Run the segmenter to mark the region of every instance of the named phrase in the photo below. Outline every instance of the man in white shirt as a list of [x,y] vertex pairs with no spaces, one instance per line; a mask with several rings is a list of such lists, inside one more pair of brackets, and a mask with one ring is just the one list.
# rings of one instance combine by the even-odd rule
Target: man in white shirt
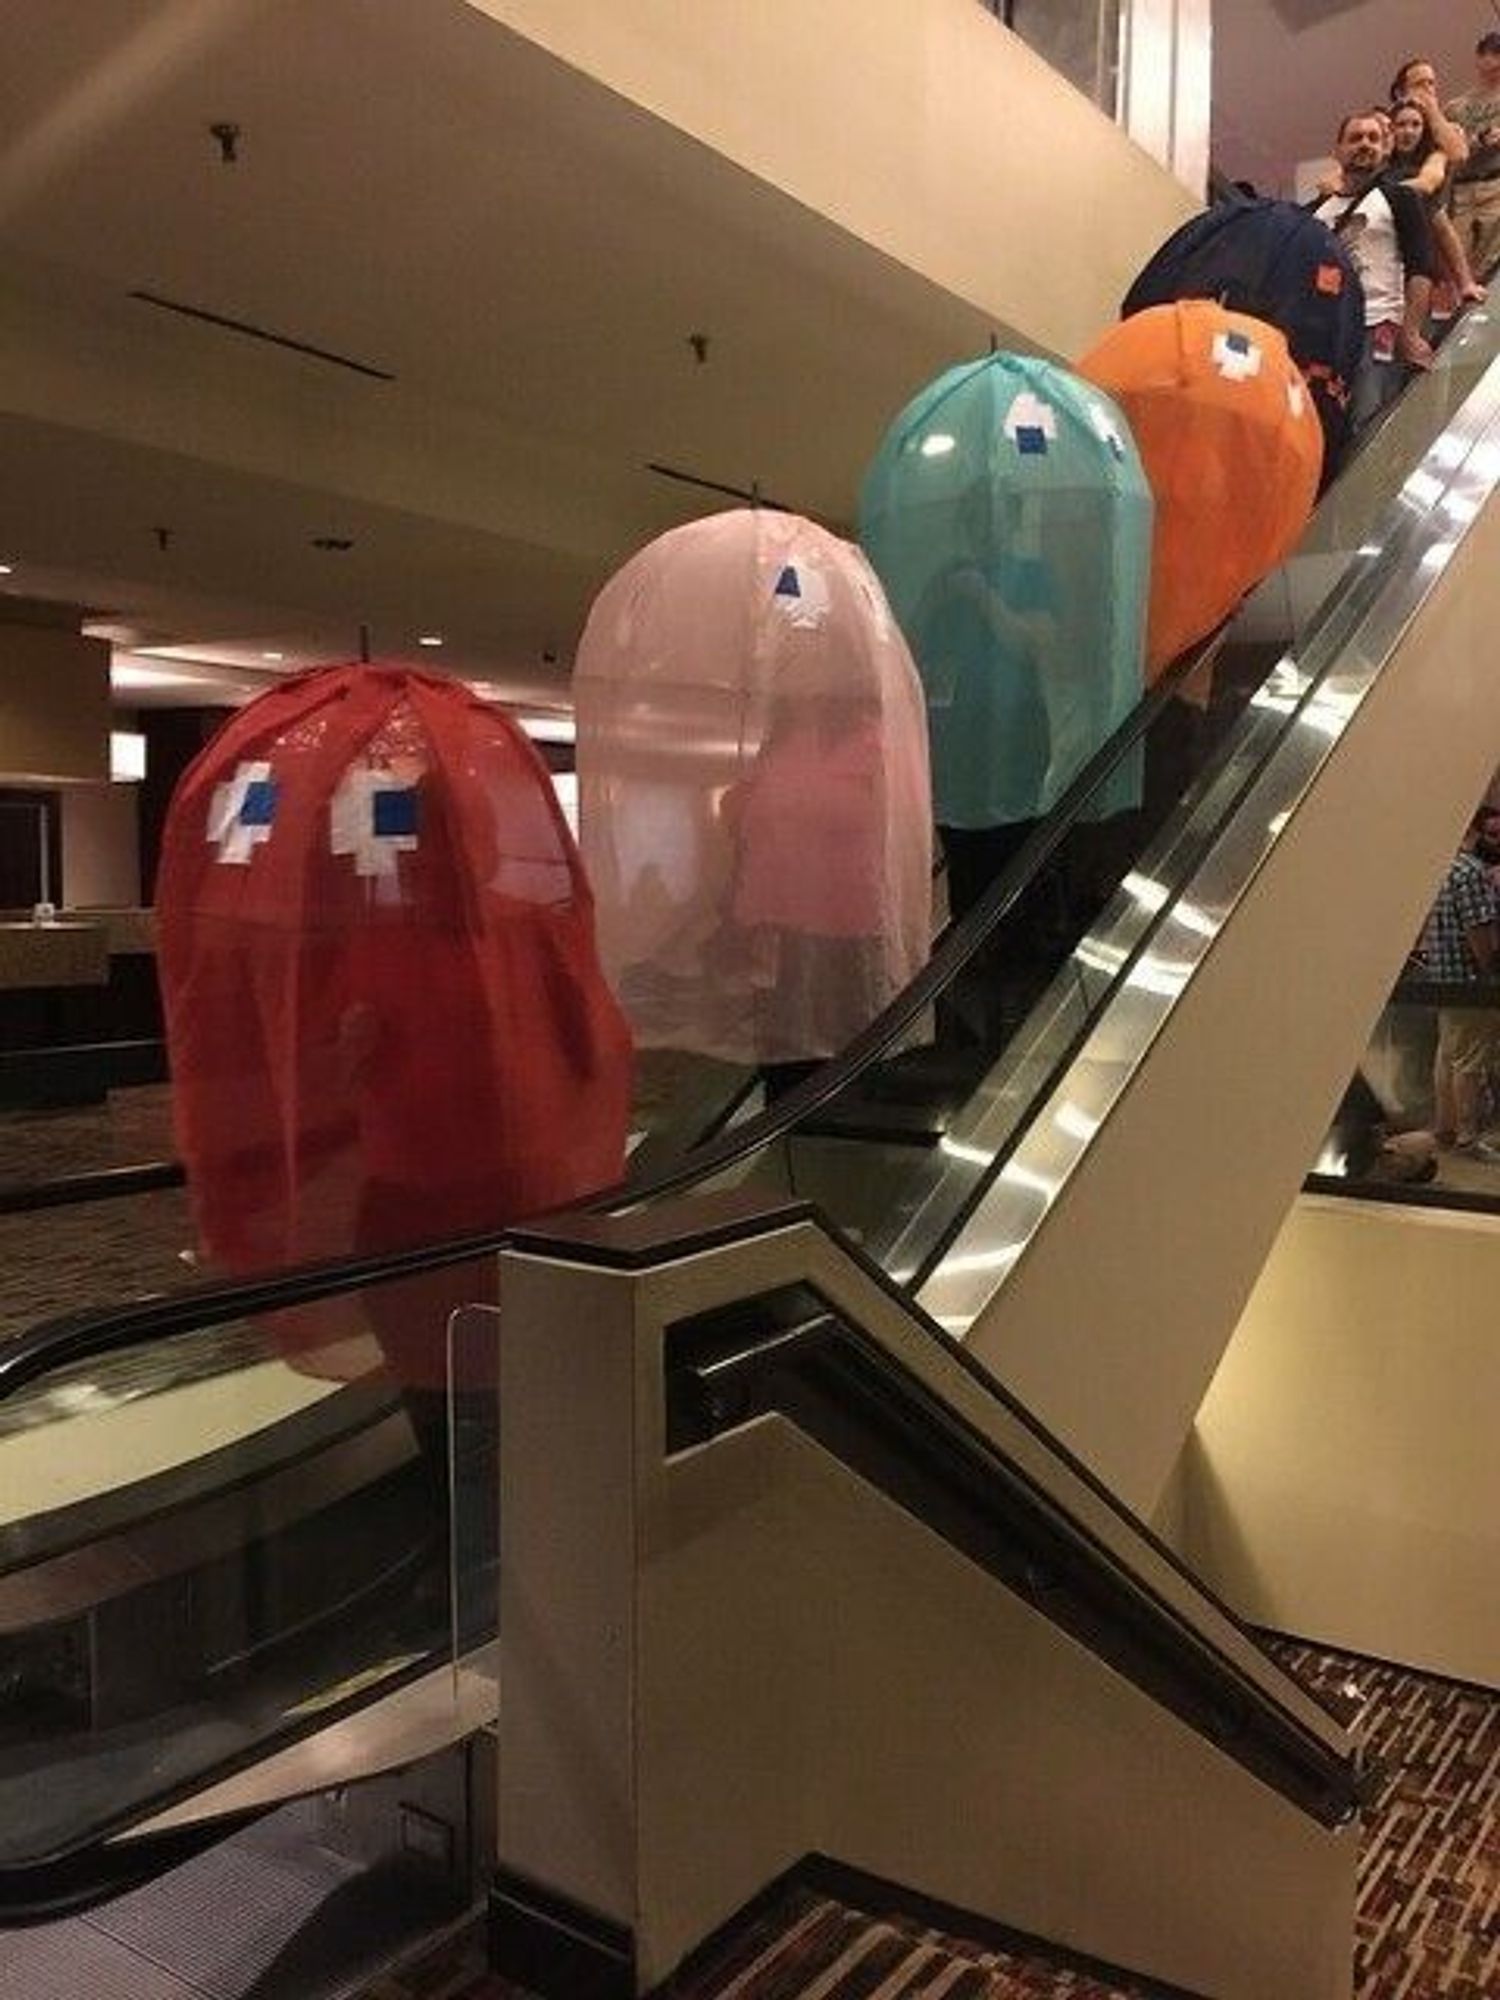
[[1429,308],[1434,262],[1431,232],[1420,201],[1412,190],[1384,176],[1388,150],[1379,115],[1374,111],[1347,114],[1340,128],[1335,150],[1340,186],[1317,207],[1316,215],[1339,235],[1360,276],[1365,298],[1366,345],[1351,387],[1350,426],[1355,435],[1398,395],[1413,371],[1431,367],[1433,355],[1423,331]]

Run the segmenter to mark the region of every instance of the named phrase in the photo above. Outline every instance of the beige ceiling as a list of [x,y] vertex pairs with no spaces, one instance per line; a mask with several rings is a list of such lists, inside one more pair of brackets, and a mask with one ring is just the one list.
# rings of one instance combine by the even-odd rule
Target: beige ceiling
[[[985,343],[986,323],[969,307],[455,0],[6,0],[0,88],[0,556],[17,567],[7,586],[90,605],[122,644],[240,662],[264,672],[351,653],[365,621],[382,656],[436,659],[531,699],[560,699],[570,652],[591,592],[640,540],[716,502],[647,470],[661,461],[845,522],[881,426],[927,374]],[[384,381],[140,303],[141,290],[265,328],[394,375]],[[218,119],[241,126],[240,160],[225,166],[207,128]],[[444,633],[442,655],[419,653],[418,632]],[[347,553],[312,548],[329,534],[353,541]],[[702,365],[688,338],[709,335]]]

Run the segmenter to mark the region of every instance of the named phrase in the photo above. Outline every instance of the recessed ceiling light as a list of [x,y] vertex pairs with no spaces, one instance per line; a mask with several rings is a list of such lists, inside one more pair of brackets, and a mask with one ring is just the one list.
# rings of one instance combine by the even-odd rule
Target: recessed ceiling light
[[438,648],[444,645],[443,635],[428,633],[419,636],[418,642],[422,647],[431,648]]
[[110,676],[112,688],[117,691],[129,691],[172,688],[202,688],[209,682],[203,671],[176,670],[169,664],[161,666],[124,661],[117,658],[111,663]]
[[0,576],[8,576],[13,574],[13,565],[6,563],[0,563]]
[[284,660],[285,656],[283,652],[278,650],[267,650],[262,652],[261,657],[266,662],[280,662]]
[[147,755],[147,740],[142,732],[111,730],[110,735],[110,777],[113,782],[139,782],[146,776]]

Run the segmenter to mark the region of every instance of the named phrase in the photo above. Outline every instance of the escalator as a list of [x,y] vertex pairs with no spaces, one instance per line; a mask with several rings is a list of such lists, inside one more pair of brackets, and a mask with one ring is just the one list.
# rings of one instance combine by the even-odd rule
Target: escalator
[[[1486,666],[1498,409],[1495,324],[1482,314],[1467,320],[1324,502],[1296,556],[1258,590],[1216,648],[1221,730],[1175,808],[1155,827],[1147,810],[1102,907],[1070,942],[1053,980],[961,1097],[935,1118],[879,1123],[882,1076],[824,1074],[820,1096],[749,1169],[737,1158],[697,1187],[756,1184],[813,1200],[1135,1508],[1151,1517],[1239,1311],[1429,904],[1433,888],[1500,750],[1500,707]],[[969,933],[870,1039],[889,1049],[924,1001],[953,990]],[[1012,910],[1034,891],[1036,855],[1061,828],[1045,827],[1012,876]],[[1166,704],[1151,727],[1181,727],[1180,704]],[[1148,803],[1154,740],[1145,740]]]
[[[172,1297],[39,1326],[0,1351],[0,1655],[11,1721],[0,1738],[0,1896],[14,1917],[89,1899],[160,1867],[245,1813],[369,1768],[337,1733],[384,1702],[434,1695],[433,1743],[487,1715],[497,1552],[488,1495],[533,1462],[540,1484],[563,1474],[568,1426],[495,1429],[492,1309],[457,1316],[446,1478],[435,1480],[369,1334],[383,1310],[421,1311],[422,1282],[440,1273],[445,1299],[487,1298],[493,1256],[506,1242],[502,1375],[544,1269],[598,1280],[663,1270],[690,1307],[661,1320],[683,1365],[671,1452],[748,1451],[758,1405],[733,1356],[853,1353],[869,1387],[868,1320],[887,1311],[903,1386],[870,1391],[868,1424],[899,1457],[915,1424],[906,1376],[921,1379],[925,1460],[948,1494],[919,1501],[956,1523],[1002,1466],[1029,1458],[1028,1503],[1065,1516],[1171,1619],[1140,1670],[1122,1664],[1119,1603],[1096,1592],[1066,1630],[1151,1705],[1162,1704],[1176,1644],[1232,1665],[1239,1691],[1204,1729],[1246,1769],[1269,1741],[1312,1740],[1314,1821],[1340,1825],[1353,1807],[1347,1745],[1120,1507],[1149,1512],[1267,1238],[1299,1182],[1453,836],[1495,760],[1500,698],[1483,684],[1490,494],[1500,471],[1500,325],[1473,314],[1320,509],[1304,547],[1215,644],[1216,694],[1206,719],[1183,715],[1184,668],[1100,753],[982,902],[949,931],[923,976],[841,1059],[647,1184],[631,1183],[549,1238],[496,1237]],[[1089,803],[1145,750],[1145,806],[1122,821],[1093,823]],[[910,1511],[918,1483],[856,1452],[858,1476]],[[811,1434],[824,1454],[853,1419],[824,1381]],[[1028,1543],[1014,1519],[964,1528],[956,1547]],[[592,1406],[592,1376],[555,1381],[558,1408]],[[518,1808],[540,1842],[553,1824],[533,1785]],[[988,1446],[952,1489],[959,1433]],[[1057,1563],[1037,1555],[1029,1598],[1052,1596]],[[186,1360],[211,1337],[225,1364],[195,1376]],[[661,1970],[685,1941],[670,1925],[650,1947]],[[589,1332],[589,1294],[570,1300],[569,1340]],[[803,1248],[774,1285],[764,1268],[794,1236]],[[720,1880],[702,1908],[726,1915]],[[613,1543],[594,1507],[600,1560]],[[170,1341],[185,1369],[158,1370]],[[976,983],[1002,1003],[972,1008]]]

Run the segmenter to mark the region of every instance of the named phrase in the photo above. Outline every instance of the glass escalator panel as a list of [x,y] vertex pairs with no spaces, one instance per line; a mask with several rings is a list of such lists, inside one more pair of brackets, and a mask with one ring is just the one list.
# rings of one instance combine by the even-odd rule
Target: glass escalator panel
[[469,1302],[493,1299],[492,1258],[347,1288],[276,1310],[196,1322],[183,1310],[179,1330],[36,1370],[0,1402],[0,1871],[35,1867],[123,1827],[447,1660],[453,1644],[470,1654],[493,1638],[496,1486],[493,1311],[465,1345],[449,1416],[447,1321]]
[[1307,1183],[1309,1191],[1369,1199],[1389,1199],[1493,1214],[1500,1203],[1500,1103],[1492,1060],[1500,1033],[1500,989],[1493,980],[1446,985],[1430,979],[1419,965],[1399,982],[1373,1028],[1365,1052],[1339,1104]]
[[[22,1333],[46,1317],[91,1307],[103,1299],[130,1300],[179,1292],[216,1276],[198,1257],[195,1222],[172,1131],[169,1084],[111,1087],[91,1103],[60,1110],[0,1107],[0,1341]],[[754,1111],[761,1099],[758,1073],[703,1057],[671,1051],[645,1051],[637,1061],[629,1141],[631,1179],[642,1181]]]

